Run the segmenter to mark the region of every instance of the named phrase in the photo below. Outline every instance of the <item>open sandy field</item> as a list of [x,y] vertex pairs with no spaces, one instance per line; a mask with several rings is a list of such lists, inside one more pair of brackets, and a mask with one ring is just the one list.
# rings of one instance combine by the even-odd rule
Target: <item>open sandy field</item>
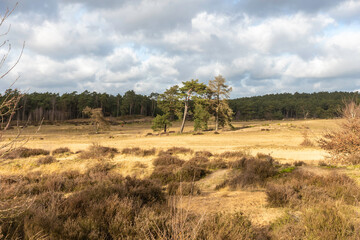
[[[216,153],[227,151],[242,150],[255,154],[259,152],[269,154],[280,161],[296,161],[300,160],[309,162],[323,160],[327,153],[317,147],[316,140],[325,132],[329,129],[335,128],[340,120],[299,120],[295,121],[270,121],[234,122],[235,130],[230,131],[225,129],[216,134],[212,131],[206,132],[202,135],[192,135],[192,123],[188,122],[185,129],[185,134],[180,135],[176,133],[179,129],[179,123],[175,123],[168,131],[175,132],[167,135],[147,136],[148,133],[153,133],[150,127],[151,123],[149,121],[142,123],[129,123],[122,126],[112,126],[111,129],[100,134],[94,134],[91,126],[85,125],[76,126],[71,124],[57,126],[55,125],[43,125],[38,133],[34,135],[37,127],[30,126],[23,131],[22,136],[24,138],[30,137],[27,146],[33,148],[40,148],[48,150],[52,150],[61,147],[68,147],[74,151],[86,149],[90,144],[97,143],[106,146],[119,148],[134,147],[165,149],[176,146],[190,148],[194,150],[207,150]],[[304,139],[303,134],[305,131],[315,146],[311,147],[304,147],[300,145]],[[17,132],[15,129],[6,133],[5,140],[11,140]]]

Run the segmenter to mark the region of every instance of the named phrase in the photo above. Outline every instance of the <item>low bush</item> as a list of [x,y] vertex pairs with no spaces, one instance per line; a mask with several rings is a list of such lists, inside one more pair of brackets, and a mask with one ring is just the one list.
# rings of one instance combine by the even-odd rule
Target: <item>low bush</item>
[[189,154],[193,153],[193,150],[189,149],[191,148],[179,147],[173,147],[171,148],[166,151],[165,152],[165,153],[173,155],[171,154],[186,154],[191,153]]
[[175,156],[168,154],[164,154],[159,156],[153,160],[153,165],[156,166],[161,166],[172,165],[181,166],[186,162]]
[[212,160],[207,164],[207,168],[212,170],[221,169],[225,169],[229,167],[229,164],[222,159],[220,158],[216,158]]
[[219,155],[220,158],[240,158],[245,157],[248,155],[245,152],[241,151],[226,151],[228,152],[224,152]]
[[206,176],[206,175],[210,172],[196,163],[192,162],[186,162],[176,173],[176,178],[178,181],[182,181],[189,182],[197,181]]
[[266,180],[274,176],[278,173],[277,169],[274,165],[273,158],[267,158],[267,160],[262,160],[258,158],[253,158],[251,157],[247,158],[243,157],[243,158],[233,163],[231,166],[241,170],[236,172],[227,180],[222,184],[216,187],[218,188],[228,186],[232,189],[235,189],[239,187],[256,186],[264,187],[266,183]]
[[167,188],[167,191],[169,195],[183,195],[181,196],[196,195],[201,194],[199,187],[198,187],[192,182],[173,182],[169,184]]
[[285,216],[277,220],[271,227],[271,235],[272,239],[346,239],[360,239],[360,232],[358,226],[359,222],[353,218],[357,215],[355,212],[344,206],[340,206],[334,203],[324,202],[324,203],[306,207],[296,214],[287,213]]
[[[167,154],[165,155],[161,155],[153,160],[153,165],[156,167],[150,177],[151,179],[155,179],[159,181],[163,184],[167,184],[174,181],[179,182],[189,182],[196,181],[204,177],[208,172],[204,166],[207,162],[205,158],[196,157],[186,162],[176,156]],[[199,163],[196,161],[200,161]]]
[[90,146],[89,146],[87,150],[79,153],[81,154],[78,156],[82,159],[100,159],[106,157],[108,157],[113,158],[118,151],[116,148],[105,147],[98,144],[94,144]]
[[55,157],[51,156],[47,156],[45,157],[39,158],[37,161],[38,164],[41,165],[45,164],[49,164],[53,163],[57,161]]
[[[87,173],[70,172],[43,176],[37,173],[25,176],[12,176],[8,177],[0,198],[1,203],[9,203],[5,205],[0,203],[0,235],[6,236],[10,239],[39,239],[39,233],[49,239],[122,239],[126,238],[135,239],[145,238],[149,227],[142,229],[144,219],[138,218],[144,210],[150,219],[153,215],[161,216],[166,213],[165,196],[160,187],[149,180],[141,180],[128,177],[124,178],[118,175],[93,169]],[[20,204],[25,197],[24,204]]]
[[195,151],[195,156],[200,157],[206,157],[208,158],[213,156],[213,154],[211,152],[207,151],[197,151],[196,153]]
[[68,147],[64,147],[62,148],[58,148],[52,151],[53,156],[54,155],[58,154],[71,153],[70,149]]
[[306,163],[302,161],[296,161],[292,164],[295,166],[301,166],[306,165]]
[[283,178],[277,180],[277,183],[268,184],[266,191],[268,204],[273,207],[286,207],[284,206],[297,207],[306,204],[312,204],[330,201],[342,200],[347,204],[354,205],[358,204],[358,199],[360,199],[360,188],[354,180],[343,174],[330,173],[330,175],[320,176],[313,173],[299,170],[295,170],[290,174]]
[[27,158],[33,156],[45,155],[49,155],[50,153],[49,151],[42,149],[33,149],[25,148],[21,147],[23,148],[18,148],[6,153],[1,158],[8,159]]
[[250,220],[241,213],[237,212],[232,214],[228,213],[220,213],[207,217],[201,225],[199,230],[198,239],[226,239],[233,240],[250,239],[265,240],[270,239],[269,234],[267,229],[255,227],[251,224]]
[[142,156],[142,157],[155,155],[156,151],[156,149],[155,148],[149,149],[143,149],[136,147],[132,147],[134,148],[125,148],[120,152],[123,154],[133,155],[138,156]]
[[177,165],[167,165],[163,166],[159,165],[158,167],[157,165],[150,176],[151,179],[158,181],[162,184],[166,184],[170,183],[174,181],[177,181],[176,172],[180,167]]

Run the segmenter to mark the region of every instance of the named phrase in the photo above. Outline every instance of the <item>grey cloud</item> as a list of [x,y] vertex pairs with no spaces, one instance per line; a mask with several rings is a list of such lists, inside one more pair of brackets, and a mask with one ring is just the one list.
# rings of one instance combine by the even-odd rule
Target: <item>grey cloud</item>
[[343,2],[343,0],[301,0],[297,1],[289,0],[239,0],[236,5],[238,11],[241,11],[261,17],[268,16],[279,15],[287,15],[301,11],[301,12],[314,13],[321,11],[326,11],[333,7],[334,7]]

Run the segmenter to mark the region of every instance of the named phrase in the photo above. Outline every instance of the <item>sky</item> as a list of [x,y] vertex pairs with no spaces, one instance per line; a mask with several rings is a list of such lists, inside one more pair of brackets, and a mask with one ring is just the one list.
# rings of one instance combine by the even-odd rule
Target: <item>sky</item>
[[[132,90],[140,94],[160,93],[171,86],[193,79],[206,83],[219,74],[226,78],[227,82],[233,89],[231,98],[289,92],[350,91],[360,90],[360,0],[348,0],[100,0],[21,0],[13,13],[0,27],[1,33],[6,33],[11,24],[9,34],[0,36],[0,41],[11,45],[11,52],[0,70],[3,74],[14,63],[20,54],[23,42],[27,43],[20,61],[7,77],[0,80],[0,90],[4,91],[18,77],[15,87],[23,91],[34,92],[54,92],[61,93],[86,90],[116,94]],[[15,0],[1,0],[0,5],[1,17],[7,9],[14,6]],[[0,54],[4,54],[9,47],[5,44],[0,50]]]

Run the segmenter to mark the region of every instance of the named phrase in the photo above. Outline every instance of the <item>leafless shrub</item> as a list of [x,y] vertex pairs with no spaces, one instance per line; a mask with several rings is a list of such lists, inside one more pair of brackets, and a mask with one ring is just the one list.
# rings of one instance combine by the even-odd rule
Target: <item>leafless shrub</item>
[[343,162],[348,163],[348,157],[354,154],[360,153],[360,137],[359,139],[360,131],[360,106],[357,102],[353,101],[348,101],[345,105],[341,112],[344,121],[339,125],[340,129],[331,131],[323,135],[323,136],[318,142],[320,146],[324,149],[328,151],[331,157],[335,162],[339,163]]
[[306,131],[302,132],[303,140],[303,141],[300,145],[304,147],[313,147],[315,146],[313,142],[310,139],[308,135],[308,133],[309,132]]

